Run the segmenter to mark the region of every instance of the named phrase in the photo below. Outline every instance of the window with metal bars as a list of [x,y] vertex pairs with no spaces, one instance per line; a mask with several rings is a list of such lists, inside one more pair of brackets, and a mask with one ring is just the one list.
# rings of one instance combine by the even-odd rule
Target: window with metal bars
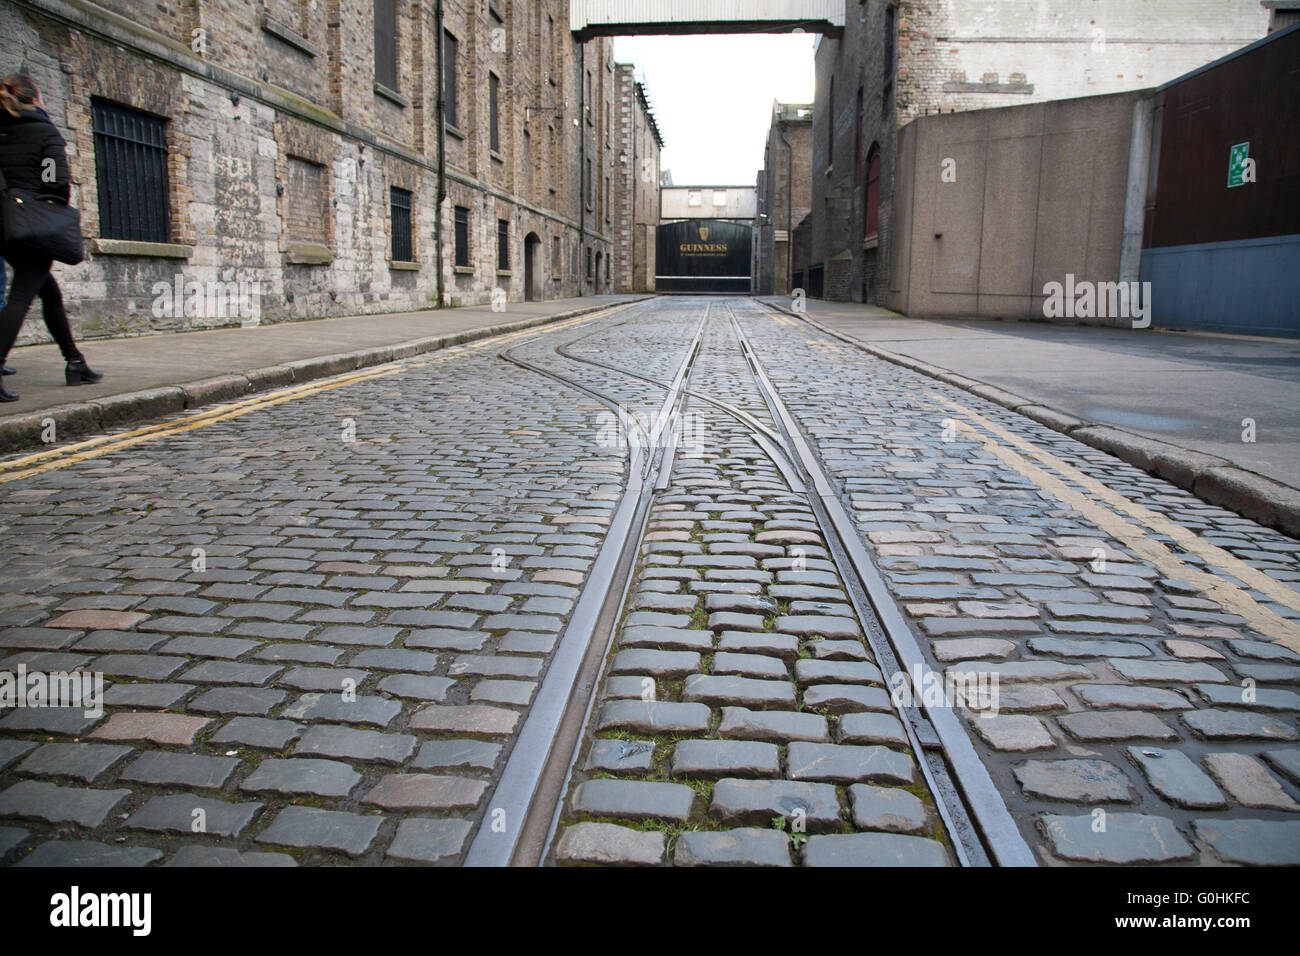
[[374,26],[375,82],[395,92],[398,88],[397,55],[397,0],[374,0]]
[[510,251],[509,247],[510,231],[510,224],[508,219],[498,219],[498,271],[506,271],[510,270]]
[[489,111],[490,133],[490,147],[493,152],[500,152],[499,92],[500,82],[499,77],[494,73],[489,73],[489,88],[490,96]]
[[444,61],[443,65],[444,75],[445,120],[447,125],[459,128],[458,117],[457,82],[456,62],[458,51],[458,40],[449,32],[444,32]]
[[101,238],[166,243],[170,241],[170,225],[165,120],[121,105],[93,100],[92,113]]
[[469,208],[457,206],[454,212],[454,233],[455,253],[454,266],[465,268],[470,267],[469,240]]
[[390,187],[390,206],[392,245],[392,260],[400,262],[409,262],[414,261],[411,223],[412,195],[410,191],[396,187]]

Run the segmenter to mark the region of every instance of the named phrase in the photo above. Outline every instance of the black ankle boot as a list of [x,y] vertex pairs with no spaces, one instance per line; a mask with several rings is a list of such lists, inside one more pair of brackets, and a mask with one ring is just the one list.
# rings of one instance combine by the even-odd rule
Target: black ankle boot
[[7,364],[0,364],[0,375],[11,375],[15,374],[15,370],[7,366]]
[[0,385],[0,402],[10,402],[17,401],[20,396],[16,393],[7,390],[3,385]]
[[73,362],[68,362],[65,371],[65,380],[67,385],[74,386],[86,383],[94,383],[102,379],[103,375],[89,368],[85,361],[83,359]]

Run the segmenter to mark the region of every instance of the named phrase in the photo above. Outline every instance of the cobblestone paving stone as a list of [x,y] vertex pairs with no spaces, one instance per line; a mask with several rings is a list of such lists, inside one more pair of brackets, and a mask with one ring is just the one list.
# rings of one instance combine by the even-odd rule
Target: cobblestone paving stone
[[[566,804],[552,861],[559,864],[698,865],[948,865],[953,861],[940,820],[861,634],[806,497],[792,491],[745,425],[705,402],[691,400],[670,485],[652,507],[635,581]],[[713,309],[689,387],[747,412],[771,427],[774,423],[745,363],[725,309]]]
[[[597,550],[625,481],[626,453],[621,439],[597,440],[611,411],[572,388],[494,357],[532,332],[405,363],[398,371],[0,485],[4,606],[0,611],[0,671],[85,669],[106,674],[105,713],[87,718],[79,709],[17,708],[0,713],[0,861],[10,864],[227,865],[459,862]],[[549,346],[581,335],[608,334],[625,320],[617,315],[549,330],[530,354],[572,370]],[[657,361],[680,364],[693,330],[679,323],[657,329]],[[623,378],[605,384],[630,406],[662,401]]]
[[[960,389],[890,364],[787,317],[776,319],[750,302],[731,302],[761,361],[832,476],[934,668],[999,675],[999,717],[964,715],[973,739],[1030,845],[1044,863],[1300,863],[1300,755],[1297,751],[1300,613],[1300,542],[1198,499],[1151,475]],[[1129,513],[1124,519],[1193,572],[1207,572],[1234,586],[1275,617],[1263,623],[1219,602],[1216,594],[1155,563],[1150,545],[1116,538],[1116,524],[1086,515],[992,453],[977,433],[1031,461],[1067,489],[1097,503],[1099,489],[1080,480],[1078,472],[1169,523],[1152,529]],[[1034,458],[1028,441],[1064,464]],[[963,412],[970,409],[999,432]]]
[[[626,450],[617,414],[593,396],[495,357],[500,349],[602,394],[648,426],[666,393],[626,372],[670,382],[702,317],[709,317],[691,387],[774,426],[729,325],[733,311],[833,480],[935,669],[998,676],[997,718],[963,713],[975,745],[1029,842],[1046,864],[1300,864],[1300,643],[1300,543],[1194,498],[1161,480],[966,392],[892,365],[745,300],[675,298],[414,360],[250,412],[16,478],[1,471],[0,671],[85,671],[105,674],[105,712],[29,707],[0,711],[0,865],[457,864],[464,856],[625,488]],[[630,597],[566,802],[553,862],[655,865],[937,865],[955,862],[881,675],[865,645],[806,498],[792,491],[745,424],[692,397],[670,488],[656,500]],[[1145,509],[1118,521],[1096,510],[1113,493]]]

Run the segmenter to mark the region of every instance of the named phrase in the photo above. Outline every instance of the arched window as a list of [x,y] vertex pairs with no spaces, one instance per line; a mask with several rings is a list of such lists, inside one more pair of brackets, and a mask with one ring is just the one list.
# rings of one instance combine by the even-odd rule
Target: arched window
[[864,241],[873,239],[878,236],[879,191],[880,167],[880,152],[878,144],[873,144],[870,149],[867,160],[865,203],[865,220]]

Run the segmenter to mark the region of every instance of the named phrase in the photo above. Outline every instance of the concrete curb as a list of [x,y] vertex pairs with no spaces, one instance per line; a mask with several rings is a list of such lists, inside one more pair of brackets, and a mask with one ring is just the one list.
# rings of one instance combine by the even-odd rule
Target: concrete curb
[[1300,539],[1300,490],[1237,466],[1227,460],[1131,432],[1107,424],[1086,421],[1015,394],[916,359],[856,340],[784,306],[760,300],[810,325],[828,335],[859,348],[876,357],[962,389],[1019,414],[1168,481],[1206,501]]
[[52,420],[58,442],[210,405],[236,401],[250,395],[372,367],[471,342],[533,328],[653,298],[646,296],[622,302],[606,303],[556,314],[408,341],[394,345],[316,357],[174,385],[107,396],[93,401],[71,403],[0,418],[0,453],[50,446],[42,438]]

